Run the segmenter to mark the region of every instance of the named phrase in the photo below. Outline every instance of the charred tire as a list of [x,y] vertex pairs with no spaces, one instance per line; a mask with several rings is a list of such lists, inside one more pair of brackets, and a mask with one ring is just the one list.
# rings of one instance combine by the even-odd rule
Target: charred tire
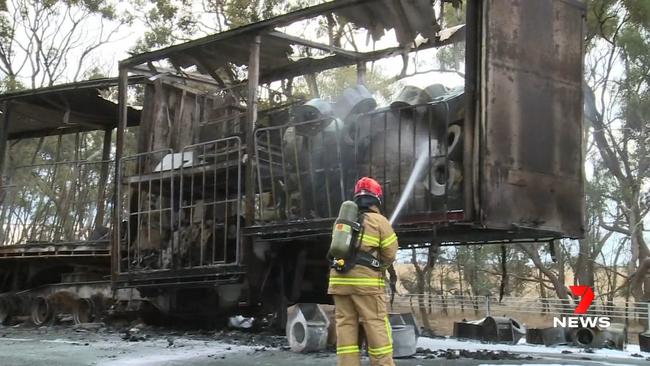
[[574,344],[579,347],[588,347],[592,346],[596,337],[594,330],[587,328],[580,328],[575,330],[572,337]]
[[11,299],[7,297],[2,297],[4,298],[0,298],[0,324],[6,325],[9,320],[14,314],[16,310],[15,306],[15,302]]
[[31,319],[35,326],[39,326],[46,325],[52,322],[54,313],[52,305],[48,299],[44,297],[36,297],[31,304]]
[[73,310],[73,320],[75,324],[89,323],[95,321],[95,308],[94,304],[92,300],[88,298],[81,298],[76,301],[75,306]]

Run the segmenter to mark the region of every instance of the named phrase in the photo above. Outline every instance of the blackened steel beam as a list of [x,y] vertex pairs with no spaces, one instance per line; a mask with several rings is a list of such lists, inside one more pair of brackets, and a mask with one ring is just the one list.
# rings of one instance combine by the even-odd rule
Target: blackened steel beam
[[246,225],[253,225],[255,216],[255,188],[254,184],[255,180],[255,170],[253,166],[255,153],[254,138],[257,115],[257,90],[259,79],[259,71],[260,47],[261,39],[260,35],[256,35],[250,47],[250,56],[248,68],[248,90],[247,113],[246,136],[246,145],[247,153],[245,190],[246,198],[246,204],[245,215]]
[[377,0],[336,0],[310,7],[305,8],[286,14],[275,17],[245,26],[201,38],[196,40],[150,52],[143,53],[124,60],[120,61],[120,66],[133,66],[152,61],[160,60],[171,56],[176,53],[185,51],[210,44],[214,42],[225,41],[235,36],[243,34],[256,34],[262,31],[285,26],[298,21],[329,13],[345,7],[359,5]]
[[466,67],[465,74],[465,120],[463,126],[463,136],[464,140],[463,149],[463,179],[464,217],[468,222],[473,219],[475,207],[474,205],[475,193],[475,178],[474,174],[477,173],[475,169],[479,162],[475,160],[475,135],[476,127],[479,121],[477,107],[478,87],[480,60],[480,26],[481,22],[480,9],[481,1],[477,0],[468,0],[466,12],[466,42],[465,63]]
[[361,54],[357,52],[348,50],[338,47],[325,44],[318,42],[312,41],[299,37],[290,35],[282,32],[276,31],[272,31],[268,33],[270,36],[286,40],[294,44],[300,45],[329,52],[335,54],[350,58],[355,60],[361,56]]
[[[2,107],[2,117],[0,121],[0,179],[4,176],[5,166],[6,153],[8,134],[9,128],[10,102],[6,100]],[[4,182],[0,182],[1,185]]]
[[128,69],[124,67],[120,67],[119,71],[118,90],[118,125],[116,133],[115,170],[115,182],[114,184],[116,188],[113,193],[113,209],[112,222],[113,228],[111,258],[111,277],[114,284],[117,279],[119,268],[120,228],[119,215],[120,199],[119,194],[121,182],[121,170],[120,161],[123,154],[125,129],[126,131],[128,117],[127,113],[128,77]]
[[105,203],[106,199],[105,192],[107,184],[109,170],[112,134],[112,129],[107,129],[104,133],[103,141],[102,160],[98,189],[97,206],[97,212],[95,218],[95,228],[97,228],[103,224],[105,213]]

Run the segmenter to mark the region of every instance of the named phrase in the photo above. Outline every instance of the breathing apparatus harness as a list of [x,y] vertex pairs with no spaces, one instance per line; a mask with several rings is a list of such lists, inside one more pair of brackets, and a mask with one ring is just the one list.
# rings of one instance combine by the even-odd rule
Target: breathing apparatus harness
[[330,267],[341,273],[345,273],[352,269],[355,265],[361,265],[377,271],[382,271],[382,265],[381,261],[373,256],[371,252],[367,252],[359,250],[363,236],[365,230],[363,224],[367,212],[372,212],[370,209],[359,209],[357,221],[350,221],[339,217],[335,222],[335,230],[339,224],[350,226],[351,230],[351,234],[350,243],[347,255],[341,258],[330,258]]

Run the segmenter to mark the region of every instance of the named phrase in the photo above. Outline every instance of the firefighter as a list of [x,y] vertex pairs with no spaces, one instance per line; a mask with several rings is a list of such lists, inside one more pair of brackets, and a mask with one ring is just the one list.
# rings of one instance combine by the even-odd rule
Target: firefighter
[[360,319],[366,336],[369,356],[373,366],[394,366],[391,330],[386,309],[384,271],[394,262],[398,246],[397,237],[387,219],[380,212],[382,197],[382,189],[380,184],[372,178],[362,177],[355,186],[354,199],[359,208],[361,229],[358,236],[358,248],[352,257],[342,259],[354,262],[353,266],[344,271],[334,266],[330,272],[328,293],[333,296],[336,309],[337,357],[339,366],[353,366],[360,365],[359,330]]

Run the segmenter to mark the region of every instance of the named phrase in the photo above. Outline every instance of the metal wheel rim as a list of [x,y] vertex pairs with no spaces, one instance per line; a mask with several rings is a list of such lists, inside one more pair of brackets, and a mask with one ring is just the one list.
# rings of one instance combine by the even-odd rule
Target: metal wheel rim
[[94,321],[94,305],[91,299],[85,298],[80,298],[77,302],[73,315],[73,319],[75,324],[80,324]]
[[31,316],[34,324],[39,326],[45,324],[50,320],[51,316],[51,308],[49,303],[46,298],[39,297],[34,300],[32,307]]

